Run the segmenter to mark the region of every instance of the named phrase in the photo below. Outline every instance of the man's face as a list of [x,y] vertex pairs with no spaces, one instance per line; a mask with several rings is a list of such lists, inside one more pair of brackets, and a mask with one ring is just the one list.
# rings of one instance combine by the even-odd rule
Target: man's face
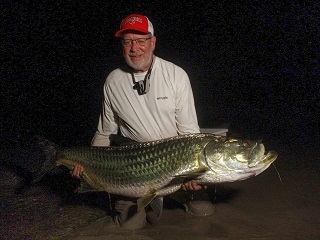
[[[122,39],[126,40],[127,44],[123,44],[122,46],[123,50],[123,53],[126,63],[136,71],[134,72],[144,72],[148,70],[152,62],[153,50],[154,52],[156,41],[156,37],[152,37],[148,34],[128,33],[126,33],[122,35]],[[130,41],[130,39],[133,40],[141,39],[141,41]],[[149,39],[146,38],[151,38]]]

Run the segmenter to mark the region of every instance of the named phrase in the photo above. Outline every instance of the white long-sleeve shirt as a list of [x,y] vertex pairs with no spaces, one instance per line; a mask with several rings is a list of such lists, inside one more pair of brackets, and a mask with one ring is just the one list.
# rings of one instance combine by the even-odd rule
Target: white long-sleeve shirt
[[190,133],[198,133],[200,130],[198,124],[193,95],[188,75],[183,69],[172,63],[155,56],[150,78],[150,90],[145,94],[139,95],[138,91],[134,89],[134,82],[145,79],[144,78],[147,73],[134,74],[134,79],[132,73],[120,68],[113,70],[108,76],[104,85],[104,95],[103,108],[99,120],[98,127],[92,142],[92,146],[110,146],[109,135],[118,133],[119,128],[123,136],[139,142],[151,141]]

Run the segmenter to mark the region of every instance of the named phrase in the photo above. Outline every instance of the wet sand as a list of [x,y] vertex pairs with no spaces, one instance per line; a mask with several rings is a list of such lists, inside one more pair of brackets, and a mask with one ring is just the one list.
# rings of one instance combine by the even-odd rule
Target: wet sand
[[143,240],[178,239],[186,240],[191,239],[246,239],[250,240],[263,239],[269,240],[282,239],[301,239],[316,240],[320,239],[320,195],[319,152],[312,148],[301,150],[301,148],[280,143],[271,140],[266,146],[277,151],[279,156],[275,163],[277,170],[272,166],[260,175],[244,181],[219,185],[211,187],[213,201],[215,205],[215,213],[207,217],[197,217],[186,214],[179,206],[167,200],[162,216],[157,226],[140,230],[132,231],[120,228],[114,224],[108,210],[108,195],[103,193],[69,194],[67,187],[62,193],[44,186],[33,187],[19,194],[15,193],[23,178],[9,168],[2,166],[0,177],[1,190],[0,197],[0,210],[1,214],[0,227],[0,239],[104,239],[139,239]]

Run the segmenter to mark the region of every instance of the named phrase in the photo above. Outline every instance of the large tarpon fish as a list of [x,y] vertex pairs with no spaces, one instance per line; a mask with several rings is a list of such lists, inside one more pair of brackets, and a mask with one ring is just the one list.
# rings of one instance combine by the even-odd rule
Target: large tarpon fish
[[186,178],[190,178],[195,179],[198,183],[207,185],[211,184],[243,180],[257,175],[266,170],[277,157],[276,151],[271,151],[266,154],[264,145],[259,141],[232,139],[211,134],[188,134],[162,140],[139,143],[118,147],[78,147],[66,149],[57,154],[56,166],[63,165],[72,170],[76,164],[81,164],[85,169],[82,175],[82,180],[98,191],[105,191],[109,193],[114,194],[138,198],[138,209],[145,207],[155,199],[168,195],[180,189],[181,185]]

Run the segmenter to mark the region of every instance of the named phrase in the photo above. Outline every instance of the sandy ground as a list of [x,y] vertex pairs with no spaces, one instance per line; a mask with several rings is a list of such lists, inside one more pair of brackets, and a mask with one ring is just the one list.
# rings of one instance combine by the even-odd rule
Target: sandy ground
[[0,239],[84,239],[88,240],[97,239],[139,239],[143,240],[178,239],[215,239],[219,240],[230,239],[265,240],[286,239],[301,239],[316,240],[320,239],[320,194],[319,153],[317,149],[307,148],[302,151],[299,147],[271,141],[266,146],[277,151],[279,156],[274,165],[258,176],[244,181],[218,185],[211,188],[213,201],[215,205],[215,212],[212,216],[204,217],[196,217],[186,214],[179,206],[167,201],[160,221],[157,226],[140,230],[130,231],[117,227],[108,213],[108,197],[106,193],[70,194],[67,189],[61,192],[42,186],[34,187],[19,194],[16,191],[23,178],[9,168],[2,166],[0,176],[0,210],[1,214],[0,227]]

